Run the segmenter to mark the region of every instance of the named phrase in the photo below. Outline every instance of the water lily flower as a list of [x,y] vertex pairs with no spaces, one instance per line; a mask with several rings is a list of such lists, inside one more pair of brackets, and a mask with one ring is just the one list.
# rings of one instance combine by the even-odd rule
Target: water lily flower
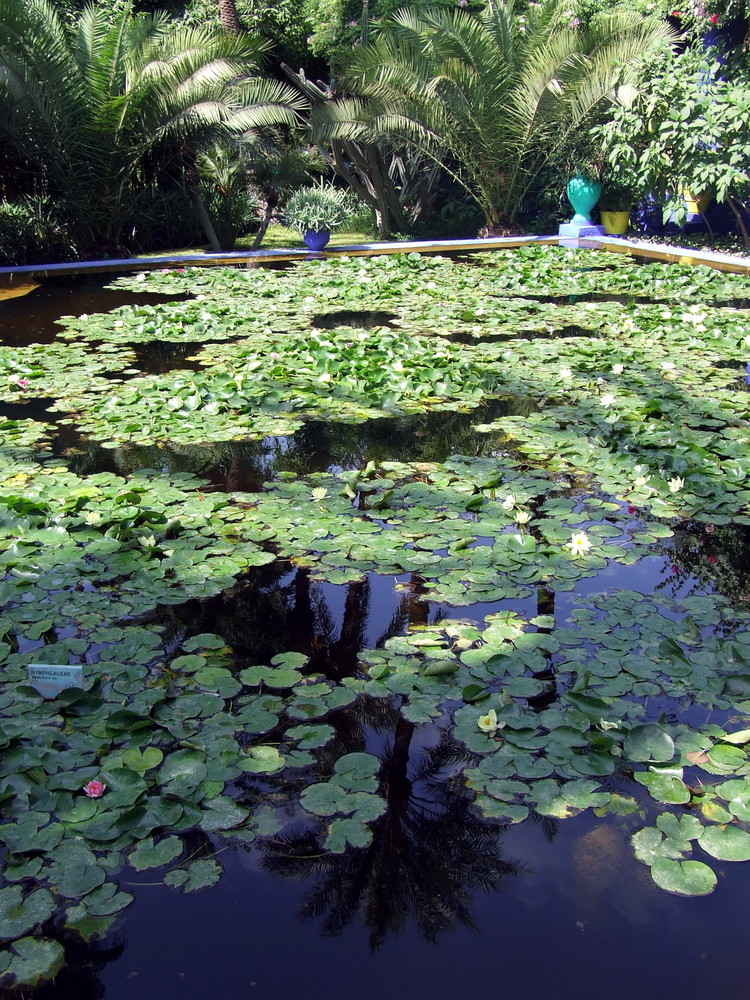
[[86,524],[90,526],[95,526],[101,524],[101,514],[97,511],[86,511],[84,514],[84,519]]
[[328,494],[328,490],[323,487],[316,487],[311,490],[311,495],[314,500],[318,502],[322,501],[326,498]]
[[17,383],[18,386],[22,388],[28,388],[31,384],[30,380],[26,378],[20,378]]
[[600,397],[600,401],[601,405],[605,407],[611,406],[615,401],[615,396],[610,393],[606,393]]
[[675,477],[669,480],[669,489],[671,493],[677,493],[683,488],[685,483],[684,478],[680,477]]
[[624,370],[624,365],[620,363],[612,365],[612,372],[617,375],[622,374]]
[[277,352],[270,352],[269,357],[273,360],[277,360],[280,358],[280,354]]
[[101,798],[107,787],[107,785],[97,779],[93,779],[82,787],[82,791],[90,798]]
[[139,536],[138,543],[146,550],[156,547],[156,541],[154,535],[148,536]]
[[592,547],[592,543],[585,531],[574,532],[570,540],[565,547],[569,548],[572,556],[576,557],[587,554]]
[[498,728],[498,723],[496,711],[497,710],[491,709],[487,714],[479,717],[477,721],[478,728],[482,731],[490,735],[494,735]]
[[559,373],[559,377],[565,379],[572,377],[572,370],[567,367],[561,369]]
[[520,525],[524,525],[528,523],[532,518],[532,514],[530,512],[522,510],[517,510],[515,513],[515,521]]
[[652,477],[650,476],[639,476],[634,480],[634,484],[636,488],[641,488],[646,486]]
[[508,494],[502,504],[503,509],[510,511],[515,507],[517,502],[516,498],[514,494]]

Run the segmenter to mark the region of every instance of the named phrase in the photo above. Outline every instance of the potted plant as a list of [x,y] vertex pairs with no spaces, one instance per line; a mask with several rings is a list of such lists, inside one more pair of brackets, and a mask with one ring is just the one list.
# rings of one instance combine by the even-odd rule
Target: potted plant
[[297,189],[288,201],[284,211],[284,218],[286,225],[301,232],[305,243],[311,250],[322,250],[329,241],[331,232],[340,226],[351,213],[349,193],[333,186],[321,184]]
[[636,198],[634,186],[620,179],[609,177],[605,177],[599,202],[601,221],[606,233],[612,235],[624,235],[627,231],[629,223],[629,215]]

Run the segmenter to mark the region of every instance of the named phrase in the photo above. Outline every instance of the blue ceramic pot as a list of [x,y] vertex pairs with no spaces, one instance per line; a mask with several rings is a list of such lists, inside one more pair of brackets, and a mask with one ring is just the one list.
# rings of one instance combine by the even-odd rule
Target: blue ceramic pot
[[309,230],[304,233],[303,240],[306,246],[313,251],[320,251],[326,246],[330,239],[330,231],[315,231]]
[[571,222],[577,224],[591,223],[591,211],[601,195],[601,183],[577,174],[567,184],[566,193],[575,213]]

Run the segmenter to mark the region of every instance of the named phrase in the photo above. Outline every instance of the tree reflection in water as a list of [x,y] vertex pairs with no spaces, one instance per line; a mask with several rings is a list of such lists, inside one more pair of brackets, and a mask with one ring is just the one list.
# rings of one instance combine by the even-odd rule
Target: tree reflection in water
[[[388,804],[385,813],[372,824],[372,843],[366,848],[347,847],[343,854],[330,854],[322,848],[323,830],[307,828],[261,841],[264,869],[289,879],[317,878],[317,883],[305,899],[300,912],[304,917],[321,918],[325,935],[336,936],[356,920],[368,927],[371,950],[376,951],[389,935],[403,932],[410,916],[423,936],[431,942],[457,924],[474,929],[470,908],[473,891],[498,892],[505,878],[523,871],[522,867],[503,858],[501,848],[504,826],[475,814],[457,775],[459,767],[471,759],[467,751],[439,729],[426,730],[403,718],[394,702],[364,698],[347,716],[354,716],[347,753],[379,739],[381,766],[378,776],[378,790]],[[424,745],[426,731],[438,742]]]

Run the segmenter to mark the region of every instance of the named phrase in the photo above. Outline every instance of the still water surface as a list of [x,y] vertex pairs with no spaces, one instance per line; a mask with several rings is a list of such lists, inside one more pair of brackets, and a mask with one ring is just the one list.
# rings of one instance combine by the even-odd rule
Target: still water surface
[[[376,823],[373,848],[324,859],[305,849],[304,828],[297,843],[225,849],[218,858],[226,872],[216,888],[184,895],[148,882],[148,873],[123,873],[122,888],[136,890],[136,899],[103,943],[73,949],[68,969],[38,997],[65,1000],[216,997],[225,1000],[324,1000],[402,998],[412,1000],[475,1000],[480,997],[632,1000],[667,995],[693,1000],[710,996],[746,996],[750,977],[747,937],[750,866],[713,862],[720,884],[713,896],[687,900],[666,894],[654,885],[645,866],[634,860],[627,827],[590,814],[504,828],[482,819],[482,847],[471,847],[472,819],[463,807],[424,778],[423,762],[441,739],[436,727],[422,727],[410,737],[389,815]],[[106,451],[62,429],[56,447],[79,474],[106,469],[124,474],[143,467],[194,470],[218,489],[255,490],[275,472],[359,468],[371,458],[440,461],[451,453],[488,454],[498,442],[470,431],[478,414],[431,414],[337,430],[308,424],[295,438],[183,451],[137,448]],[[221,632],[241,655],[251,659],[291,648],[309,653],[317,669],[351,672],[359,648],[369,647],[408,624],[394,578],[373,576],[360,588],[358,628],[346,631],[349,588],[309,582],[302,571],[258,573],[256,584],[206,602],[193,602],[182,612],[203,630]],[[44,284],[25,295],[0,301],[0,340],[8,345],[54,340],[57,315],[98,311],[136,300],[135,295],[103,290],[108,278]],[[613,566],[579,586],[579,594],[623,587],[645,593],[670,585],[672,594],[700,593],[700,584],[687,573],[672,581],[667,553],[629,567]],[[533,616],[538,598],[460,608],[459,617],[477,620],[501,608]],[[161,357],[150,348],[139,355],[139,366],[155,372],[181,366],[179,357]],[[368,751],[392,754],[398,734],[368,732]],[[318,618],[303,621],[296,606],[302,589],[312,595]],[[441,836],[456,870],[441,870],[431,842]],[[423,620],[435,621],[457,611],[436,603],[423,605]],[[573,594],[556,594],[555,615],[561,623],[573,608]],[[196,856],[211,850],[210,838],[198,833],[194,846]],[[481,420],[509,411],[509,402],[497,401]],[[450,760],[440,768],[440,780],[450,788]],[[10,415],[41,417],[38,404]]]

